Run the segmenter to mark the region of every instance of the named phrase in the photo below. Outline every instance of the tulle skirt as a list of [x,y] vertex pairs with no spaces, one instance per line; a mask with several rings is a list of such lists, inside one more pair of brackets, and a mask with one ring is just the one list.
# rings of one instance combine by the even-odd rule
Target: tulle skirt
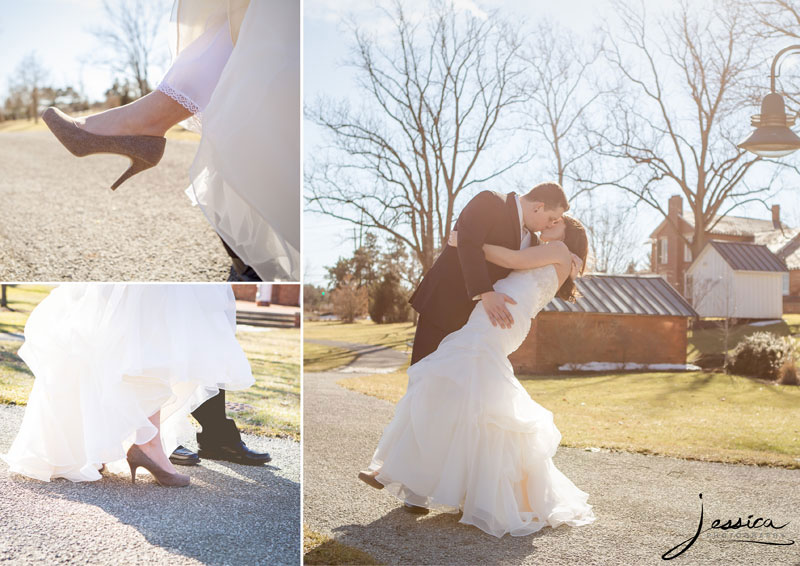
[[450,512],[462,511],[461,523],[471,524],[496,537],[505,535],[524,536],[548,526],[589,524],[595,520],[587,494],[575,486],[552,462],[561,438],[550,411],[533,401],[515,377],[508,359],[490,349],[476,351],[472,346],[459,348],[459,340],[454,340],[409,368],[409,385],[407,393],[397,405],[394,417],[384,432],[369,469],[379,471],[377,478],[395,496],[414,505],[437,508]]
[[98,469],[104,462],[113,471],[123,471],[126,451],[132,443],[145,443],[158,433],[148,418],[160,409],[162,444],[167,455],[193,432],[186,415],[221,389],[232,390],[246,388],[254,382],[249,364],[235,337],[235,305],[230,285],[66,284],[53,290],[32,312],[25,327],[25,342],[18,353],[36,376],[19,432],[5,458],[11,471],[44,481],[60,477],[75,481],[91,481],[101,478]]
[[[210,224],[231,249],[265,281],[300,281],[300,226],[301,204],[300,153],[300,4],[292,0],[260,0],[256,2],[205,3],[197,6],[187,2],[176,4],[177,29],[195,40],[189,44],[178,42],[182,49],[159,88],[192,110],[201,112],[202,139],[189,173],[190,183],[187,194],[203,211]],[[238,34],[228,58],[228,28]],[[246,9],[240,27],[230,19]],[[216,70],[220,61],[226,61],[219,74]],[[205,103],[211,84],[213,90]]]

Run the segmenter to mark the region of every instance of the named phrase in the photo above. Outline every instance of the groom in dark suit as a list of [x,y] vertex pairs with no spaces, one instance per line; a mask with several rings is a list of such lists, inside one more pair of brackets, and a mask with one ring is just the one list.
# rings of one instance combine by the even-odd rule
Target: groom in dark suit
[[556,222],[569,207],[563,188],[557,182],[540,183],[523,196],[513,193],[505,194],[488,191],[483,191],[470,200],[459,216],[454,228],[458,231],[458,247],[446,246],[410,298],[410,303],[419,315],[410,363],[415,363],[437,349],[444,337],[463,326],[478,301],[482,301],[492,324],[507,329],[514,322],[506,306],[507,302],[514,303],[513,298],[493,290],[493,284],[512,271],[486,261],[482,246],[486,243],[516,249],[538,244],[538,239],[533,232],[541,231]]

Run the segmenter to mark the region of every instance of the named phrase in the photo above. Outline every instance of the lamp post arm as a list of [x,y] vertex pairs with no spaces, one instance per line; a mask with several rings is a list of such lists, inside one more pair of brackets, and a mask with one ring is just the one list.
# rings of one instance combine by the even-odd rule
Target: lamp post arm
[[800,43],[795,45],[791,45],[784,48],[777,53],[774,58],[771,67],[770,77],[771,83],[771,91],[772,93],[776,92],[776,73],[777,65],[779,58],[789,51],[795,51],[800,52]]

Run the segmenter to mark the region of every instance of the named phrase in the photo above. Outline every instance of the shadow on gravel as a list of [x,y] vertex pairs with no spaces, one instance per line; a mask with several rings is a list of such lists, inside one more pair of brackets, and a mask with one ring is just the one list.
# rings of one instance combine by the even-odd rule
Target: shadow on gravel
[[20,486],[37,494],[97,507],[138,531],[150,544],[209,565],[236,564],[296,564],[299,550],[300,500],[300,484],[274,474],[278,468],[271,466],[255,467],[215,462],[212,469],[203,464],[178,470],[191,476],[192,484],[185,488],[161,488],[141,469],[134,485],[127,475],[106,474],[99,482],[74,483],[64,480],[43,483],[15,476]]
[[[409,551],[403,563],[455,565],[464,564],[464,556],[482,557],[488,563],[522,564],[535,559],[538,539],[548,540],[553,537],[569,536],[568,527],[551,528],[547,527],[531,535],[520,537],[505,536],[500,539],[487,534],[475,527],[458,523],[462,514],[446,513],[432,513],[427,516],[419,516],[408,512],[402,507],[398,507],[377,520],[367,525],[350,524],[334,529],[337,542],[365,550],[363,541],[407,540]],[[457,551],[450,554],[450,548]]]

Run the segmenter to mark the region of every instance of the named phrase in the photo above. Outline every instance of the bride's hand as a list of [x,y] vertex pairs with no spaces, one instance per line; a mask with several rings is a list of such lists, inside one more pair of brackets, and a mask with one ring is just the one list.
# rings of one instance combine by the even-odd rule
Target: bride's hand
[[572,253],[571,271],[570,276],[573,280],[577,278],[580,274],[583,263],[581,259],[576,255]]
[[452,230],[449,235],[448,240],[448,245],[455,247],[457,247],[457,232],[456,230]]

